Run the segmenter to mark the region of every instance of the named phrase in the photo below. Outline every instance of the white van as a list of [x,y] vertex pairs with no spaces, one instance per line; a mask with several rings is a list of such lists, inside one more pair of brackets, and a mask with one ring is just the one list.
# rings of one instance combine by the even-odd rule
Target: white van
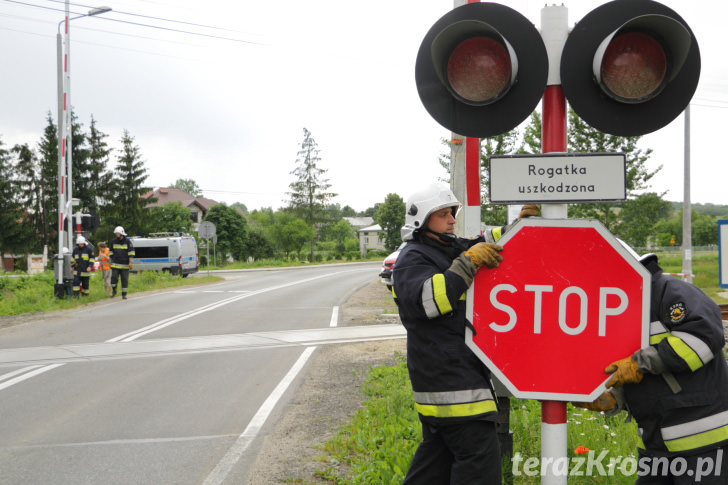
[[198,249],[195,238],[186,233],[151,233],[149,238],[137,237],[131,238],[135,254],[132,272],[137,272],[150,270],[159,271],[166,271],[186,277],[191,273],[197,272],[199,267]]

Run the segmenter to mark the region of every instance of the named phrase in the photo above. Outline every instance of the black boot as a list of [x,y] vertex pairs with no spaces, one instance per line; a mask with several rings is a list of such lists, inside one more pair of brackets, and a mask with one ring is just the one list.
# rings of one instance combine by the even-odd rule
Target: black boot
[[126,300],[127,298],[127,294],[124,292],[122,292],[122,299]]
[[111,298],[115,297],[116,295],[116,288],[114,287],[112,287],[112,291],[110,297]]

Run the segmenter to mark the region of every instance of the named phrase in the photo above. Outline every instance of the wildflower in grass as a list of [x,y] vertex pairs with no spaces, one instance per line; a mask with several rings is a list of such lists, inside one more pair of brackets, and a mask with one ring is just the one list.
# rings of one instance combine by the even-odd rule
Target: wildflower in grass
[[574,451],[575,454],[585,454],[589,452],[590,451],[589,448],[579,445]]

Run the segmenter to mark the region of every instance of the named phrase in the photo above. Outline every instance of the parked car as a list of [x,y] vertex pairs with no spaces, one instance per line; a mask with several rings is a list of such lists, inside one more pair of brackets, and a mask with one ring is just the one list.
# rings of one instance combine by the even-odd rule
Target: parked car
[[399,254],[401,250],[406,244],[404,241],[397,249],[386,257],[383,262],[380,274],[379,275],[381,283],[385,284],[390,291],[391,291],[393,283],[392,276],[393,278],[393,271],[394,265]]

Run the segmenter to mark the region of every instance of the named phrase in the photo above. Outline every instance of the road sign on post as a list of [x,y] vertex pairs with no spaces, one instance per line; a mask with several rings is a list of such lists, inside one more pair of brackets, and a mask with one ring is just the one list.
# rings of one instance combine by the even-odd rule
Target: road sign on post
[[503,247],[503,261],[498,268],[479,270],[468,293],[468,316],[477,333],[466,330],[466,343],[517,398],[590,402],[604,391],[607,377],[602,370],[612,362],[625,357],[648,344],[650,289],[651,274],[616,239],[600,222],[593,220],[524,219],[518,222],[501,240]]
[[528,203],[589,202],[622,201],[626,199],[626,156],[622,153],[551,153],[536,155],[513,155],[491,156],[489,166],[489,193],[491,203]]
[[209,243],[210,239],[216,240],[216,228],[215,224],[209,221],[204,221],[199,225],[198,229],[198,233],[199,237],[206,239],[206,255],[208,271],[208,276],[210,275],[209,260]]

